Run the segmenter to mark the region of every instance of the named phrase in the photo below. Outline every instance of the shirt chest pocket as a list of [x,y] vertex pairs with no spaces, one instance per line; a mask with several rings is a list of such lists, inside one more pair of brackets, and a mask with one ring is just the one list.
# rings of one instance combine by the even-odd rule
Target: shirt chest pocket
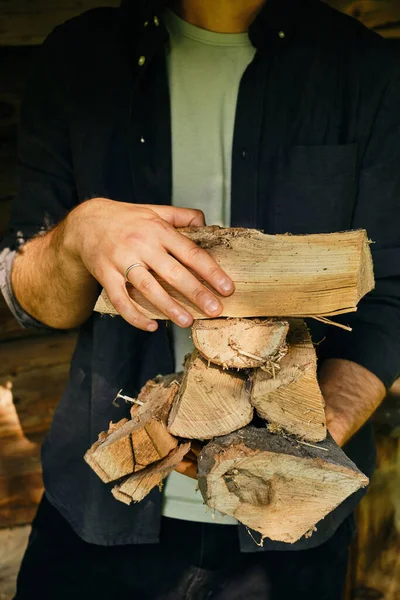
[[271,191],[270,206],[273,230],[277,233],[289,232],[298,234],[332,232],[350,228],[357,192],[357,144],[336,146],[298,146],[282,149],[274,162],[273,183]]

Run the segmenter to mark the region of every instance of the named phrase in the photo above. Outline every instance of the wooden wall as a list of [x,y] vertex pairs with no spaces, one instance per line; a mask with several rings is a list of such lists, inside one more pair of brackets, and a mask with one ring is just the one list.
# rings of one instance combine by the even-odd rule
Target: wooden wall
[[[42,492],[41,470],[39,456],[40,446],[67,378],[69,363],[75,342],[75,333],[45,335],[21,329],[13,319],[1,298],[0,301],[0,528],[30,522]],[[400,384],[376,415],[376,432],[378,443],[379,466],[368,493],[358,511],[359,531],[352,550],[346,600],[400,600]],[[15,193],[16,134],[19,107],[25,75],[34,57],[35,47],[55,25],[76,14],[94,6],[118,4],[117,0],[103,2],[98,0],[0,0],[0,237],[6,227],[11,199]],[[394,37],[400,0],[365,0],[354,2],[347,0],[328,0],[333,4],[353,14],[358,12],[363,19],[375,18],[374,26],[384,21],[390,9],[391,30],[387,37]]]

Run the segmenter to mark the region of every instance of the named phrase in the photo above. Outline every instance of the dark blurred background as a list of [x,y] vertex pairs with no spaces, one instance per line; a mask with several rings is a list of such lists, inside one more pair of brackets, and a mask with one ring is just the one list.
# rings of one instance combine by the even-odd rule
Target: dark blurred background
[[[10,600],[13,595],[15,577],[29,532],[29,526],[42,492],[42,484],[39,454],[40,444],[48,428],[54,408],[64,386],[75,341],[75,333],[42,335],[21,329],[14,321],[0,296],[0,600]],[[352,548],[346,595],[346,600],[400,600],[400,381],[375,416],[374,423],[378,446],[378,468],[368,493],[358,511],[358,533]],[[15,178],[17,126],[20,102],[26,75],[34,58],[37,47],[56,25],[94,6],[119,5],[117,0],[0,0],[0,236],[6,230],[11,202],[16,190]],[[327,0],[330,5],[360,20],[383,35],[400,55],[400,0]]]

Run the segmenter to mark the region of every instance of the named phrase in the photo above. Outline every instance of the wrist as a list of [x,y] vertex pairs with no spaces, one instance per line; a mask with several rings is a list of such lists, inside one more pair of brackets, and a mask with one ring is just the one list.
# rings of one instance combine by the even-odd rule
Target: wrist
[[82,263],[81,255],[82,249],[82,235],[80,229],[80,225],[82,221],[81,214],[81,204],[79,206],[73,209],[59,225],[54,232],[55,236],[55,244],[62,250],[65,257],[71,261],[75,261],[78,265]]

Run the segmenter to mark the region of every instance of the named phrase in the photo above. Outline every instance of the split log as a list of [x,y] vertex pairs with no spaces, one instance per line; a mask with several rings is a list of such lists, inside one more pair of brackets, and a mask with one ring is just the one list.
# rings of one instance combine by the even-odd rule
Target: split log
[[304,535],[310,535],[316,524],[351,494],[368,484],[368,478],[364,476],[330,437],[317,445],[311,446],[283,436],[269,433],[266,428],[259,429],[251,426],[214,440],[204,447],[199,457],[198,472],[199,487],[207,505],[235,518],[252,529],[273,540],[293,543]]
[[[222,299],[223,308],[222,317],[285,317],[330,316],[354,311],[360,299],[374,287],[372,260],[369,244],[365,230],[360,230],[328,234],[298,235],[265,235],[253,229],[207,227],[182,229],[181,232],[207,251],[235,282],[235,292],[231,297]],[[151,318],[166,319],[164,315],[153,306],[135,289],[128,286],[130,295],[142,313]],[[198,319],[208,318],[179,293],[155,276],[162,286]],[[104,291],[95,306],[95,310],[104,313],[117,314]]]
[[111,423],[108,432],[101,432],[99,438],[85,454],[84,459],[104,482],[108,483],[142,469],[161,458],[167,456],[169,452],[177,446],[177,440],[169,434],[162,423],[153,419],[149,423],[143,424],[131,420],[123,419],[115,424]]
[[173,402],[179,390],[183,377],[183,373],[174,373],[174,374],[163,376],[158,376],[154,379],[147,382],[142,388],[137,399],[137,403],[133,404],[131,411],[131,417],[137,421],[147,422],[151,419],[157,419],[166,425],[169,413]]
[[241,372],[224,370],[218,366],[209,365],[195,349],[185,364],[185,371],[179,393],[172,407],[168,422],[168,430],[171,434],[179,437],[202,440],[229,433],[246,425],[253,419],[253,408],[250,402],[250,391],[247,378]]
[[[99,434],[98,439],[84,455],[84,459],[105,484],[134,471],[135,464],[131,441],[130,442],[131,424],[127,419],[123,419],[114,424],[111,421],[108,432],[103,431]],[[128,427],[124,428],[128,423]]]
[[174,374],[166,377],[160,377],[148,382],[142,389],[137,401],[143,402],[134,413],[134,418],[130,420],[124,419],[115,424],[111,423],[108,432],[100,433],[99,438],[85,454],[85,460],[102,480],[107,483],[143,469],[150,464],[165,457],[177,446],[178,442],[166,429],[166,420],[173,400],[179,389],[179,385]]
[[154,487],[161,486],[162,482],[175,468],[183,459],[190,449],[190,443],[188,442],[182,444],[175,449],[165,458],[141,471],[132,475],[124,480],[121,484],[116,485],[111,491],[115,498],[129,505],[132,501],[137,502],[141,501]]
[[194,345],[205,359],[224,368],[231,368],[242,369],[259,367],[267,362],[267,360],[281,349],[285,341],[288,330],[288,322],[271,319],[211,319],[209,320],[196,320],[192,327],[192,337]]
[[261,368],[255,370],[251,376],[252,382],[251,401],[260,417],[264,418],[275,427],[281,428],[306,440],[313,441],[320,441],[326,438],[326,423],[323,398],[318,383],[316,373],[316,353],[308,330],[305,322],[299,319],[291,319],[289,332],[287,337],[288,349],[287,353],[277,365],[271,364],[267,371]]

